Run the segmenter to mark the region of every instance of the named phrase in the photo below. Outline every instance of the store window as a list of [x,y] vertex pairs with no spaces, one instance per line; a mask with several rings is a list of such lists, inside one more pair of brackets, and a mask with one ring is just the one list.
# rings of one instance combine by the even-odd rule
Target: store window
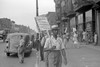
[[92,10],[90,10],[86,12],[86,27],[87,31],[92,31]]
[[70,21],[70,23],[71,27],[76,25],[75,22],[75,17],[73,17]]
[[70,22],[71,32],[74,26],[75,29],[76,25],[75,22],[75,18],[74,16],[71,20],[70,18]]
[[83,14],[80,14],[78,17],[78,24],[84,23],[83,22]]
[[78,15],[78,31],[83,31],[83,14],[79,14],[81,15]]
[[93,30],[92,23],[93,25],[92,16],[92,9],[86,12],[86,31],[88,31],[87,36],[88,34],[87,40],[88,38],[88,42],[92,43],[93,41]]
[[90,10],[86,12],[86,22],[88,22],[92,21],[92,10]]

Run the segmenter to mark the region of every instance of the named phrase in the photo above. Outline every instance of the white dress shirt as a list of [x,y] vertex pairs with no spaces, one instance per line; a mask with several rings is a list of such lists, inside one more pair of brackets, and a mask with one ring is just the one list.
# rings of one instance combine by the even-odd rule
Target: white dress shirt
[[56,46],[56,49],[54,50],[60,50],[65,48],[63,42],[62,44],[62,39],[59,37],[58,36],[56,40],[53,36],[50,37],[46,39],[48,40],[46,40],[44,48],[53,48],[51,47]]

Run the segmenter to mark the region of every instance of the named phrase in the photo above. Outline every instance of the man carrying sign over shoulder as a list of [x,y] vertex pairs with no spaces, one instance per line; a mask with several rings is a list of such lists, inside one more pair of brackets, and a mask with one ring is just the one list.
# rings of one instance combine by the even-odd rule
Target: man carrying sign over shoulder
[[44,46],[44,51],[47,52],[48,52],[46,64],[47,64],[46,67],[61,67],[62,65],[62,55],[65,61],[65,64],[67,64],[67,60],[66,55],[64,44],[62,42],[62,37],[61,39],[58,35],[58,26],[57,25],[53,25],[52,28],[52,34],[53,32],[52,36],[51,36],[48,38],[47,39]]

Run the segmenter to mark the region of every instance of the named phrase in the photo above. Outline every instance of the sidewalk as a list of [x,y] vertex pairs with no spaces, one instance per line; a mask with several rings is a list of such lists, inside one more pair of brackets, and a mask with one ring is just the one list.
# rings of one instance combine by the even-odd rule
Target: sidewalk
[[96,46],[90,45],[85,45],[89,48],[96,49],[96,50],[100,50],[100,46]]
[[[84,43],[80,43],[80,46],[84,46],[90,48],[98,50],[100,50],[100,46],[94,46],[93,44],[89,44],[87,45]],[[71,45],[74,43],[71,41],[71,40],[67,43]]]
[[[44,61],[40,61],[39,66],[40,67],[45,67],[45,62]],[[62,64],[62,67],[67,67],[69,66],[65,66],[63,62]]]
[[94,46],[93,44],[89,44],[87,45],[83,43],[80,44],[83,46],[87,46],[85,47],[91,48],[96,50],[100,50],[100,46]]
[[[91,48],[96,50],[100,50],[100,46],[93,46],[92,44],[86,45],[83,43],[81,43],[80,46],[83,47]],[[70,40],[67,44],[67,48],[68,50],[66,50],[66,54],[69,49],[70,50],[72,51],[74,50],[70,48],[73,48],[73,42],[71,41]],[[41,61],[40,62],[39,66],[41,67],[45,67],[45,62]],[[70,67],[71,64],[69,62],[67,66],[66,66],[63,64],[62,63],[62,67]],[[68,58],[67,58],[68,60],[70,59]],[[67,57],[68,57],[68,56],[67,55]],[[63,60],[62,59],[62,61],[63,61]]]

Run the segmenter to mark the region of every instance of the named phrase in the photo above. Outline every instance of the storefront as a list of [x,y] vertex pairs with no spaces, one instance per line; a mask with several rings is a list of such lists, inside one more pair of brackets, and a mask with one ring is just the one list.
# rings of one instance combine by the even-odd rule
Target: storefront
[[96,26],[95,24],[96,28],[96,32],[98,36],[97,46],[98,44],[100,47],[100,0],[96,0],[96,4],[99,6],[97,7],[96,5],[95,10],[95,12],[96,20],[95,18],[96,24]]
[[72,37],[73,34],[73,28],[76,28],[75,17],[74,17],[70,19],[70,31]]
[[83,31],[83,14],[79,14],[81,15],[78,15],[78,31],[81,32]]
[[73,32],[73,28],[76,28],[75,19],[75,17],[74,17],[70,19],[70,28],[71,32]]
[[96,31],[97,29],[98,41],[98,45],[100,45],[100,10],[98,10],[96,11],[96,15],[97,19],[96,17],[97,25],[96,23],[97,28]]
[[[85,12],[86,23],[86,27],[85,25],[86,28],[85,31],[87,31],[87,39],[89,43],[93,43],[94,38],[92,37],[94,37],[95,27],[95,21],[94,23],[95,20],[93,18],[93,9],[91,9]],[[94,16],[94,18],[95,18],[95,17]]]
[[87,35],[88,40],[87,38],[88,42],[93,43],[93,39],[94,33],[96,29],[94,28],[96,27],[95,24],[96,24],[95,21],[95,9],[94,11],[93,6],[94,4],[92,0],[91,1],[85,0],[72,0],[74,8],[74,11],[80,14],[76,17],[78,17],[78,28],[77,28],[79,32],[80,35],[79,38],[80,36],[79,40],[83,39],[82,38],[82,35],[81,35],[83,31],[87,31],[88,33],[88,37]]
[[83,36],[82,38],[83,26],[83,14],[79,14],[81,15],[78,15],[78,26],[77,31],[78,29],[78,38],[79,42],[83,42],[82,41]]
[[86,20],[86,31],[92,31],[92,9],[86,12],[86,18],[85,16]]

